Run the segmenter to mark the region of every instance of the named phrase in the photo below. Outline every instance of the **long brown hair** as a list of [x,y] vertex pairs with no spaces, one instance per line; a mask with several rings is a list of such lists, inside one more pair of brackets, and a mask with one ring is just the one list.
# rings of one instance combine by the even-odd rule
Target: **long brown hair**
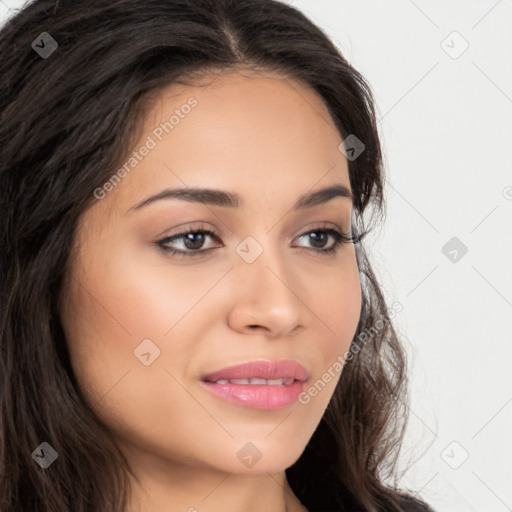
[[[111,435],[85,403],[73,375],[58,310],[78,218],[95,201],[93,191],[111,177],[133,143],[150,93],[200,72],[229,70],[239,66],[275,70],[314,89],[325,103],[343,139],[352,134],[366,145],[362,155],[349,161],[349,179],[354,196],[353,209],[362,234],[370,230],[369,210],[381,219],[384,214],[382,159],[371,90],[365,80],[344,58],[325,34],[299,11],[277,0],[35,0],[14,15],[0,30],[0,158],[0,239],[1,313],[0,323],[0,509],[4,512],[123,512],[127,502],[129,468]],[[352,510],[381,511],[425,510],[421,504],[388,483],[394,474],[406,422],[406,361],[388,309],[361,240],[355,244],[363,297],[360,321],[340,380],[322,419],[300,458],[285,473],[295,494],[311,512]],[[59,453],[59,462],[43,470],[30,455],[45,440]]]

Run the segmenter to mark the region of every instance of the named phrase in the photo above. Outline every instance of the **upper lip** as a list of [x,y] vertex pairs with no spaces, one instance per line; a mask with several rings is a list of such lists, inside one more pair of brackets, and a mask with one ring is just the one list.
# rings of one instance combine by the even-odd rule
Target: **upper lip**
[[256,360],[234,366],[227,367],[209,374],[203,376],[201,380],[206,381],[215,382],[222,379],[242,379],[261,378],[266,380],[292,377],[297,380],[302,381],[306,381],[308,377],[308,373],[305,367],[293,360],[281,360],[276,362],[261,360]]

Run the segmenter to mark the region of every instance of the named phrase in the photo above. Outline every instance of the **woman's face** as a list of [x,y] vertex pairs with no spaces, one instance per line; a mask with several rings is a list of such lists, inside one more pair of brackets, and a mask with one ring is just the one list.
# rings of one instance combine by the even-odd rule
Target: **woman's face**
[[[350,233],[352,204],[350,197],[331,195],[295,208],[301,198],[332,185],[350,188],[347,161],[338,148],[341,138],[319,96],[299,84],[272,74],[222,74],[199,86],[174,85],[166,89],[152,104],[132,160],[105,186],[96,190],[96,202],[80,219],[69,281],[62,303],[61,315],[75,375],[87,401],[116,436],[136,467],[213,468],[229,473],[250,474],[282,471],[297,461],[321,419],[340,377],[340,363],[355,333],[361,306],[360,283],[353,244],[341,243],[333,254],[321,252],[335,246],[335,238],[324,229]],[[300,402],[296,396],[291,403],[262,405],[260,395],[239,384],[240,401],[223,399],[206,388],[201,378],[215,371],[255,360],[264,361],[294,360],[306,369],[308,378]],[[211,189],[238,196],[238,207],[211,201],[216,195],[159,198],[136,206],[167,189]],[[158,242],[179,233],[209,230],[216,235],[186,235],[160,246]],[[280,397],[285,393],[266,384],[267,393]],[[179,251],[174,256],[164,248]]]

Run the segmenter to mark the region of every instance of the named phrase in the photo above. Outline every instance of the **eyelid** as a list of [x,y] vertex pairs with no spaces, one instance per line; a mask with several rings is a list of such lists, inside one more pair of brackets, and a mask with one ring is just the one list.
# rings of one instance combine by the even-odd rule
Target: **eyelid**
[[[221,238],[220,233],[214,228],[209,226],[203,222],[199,221],[200,223],[197,225],[190,223],[180,226],[179,230],[168,235],[157,235],[158,237],[162,236],[162,240],[168,239],[193,232],[207,231],[211,231],[213,235],[219,239]],[[306,224],[306,225],[298,229],[298,233],[292,238],[292,240],[298,237],[316,229],[321,229],[334,227],[337,230],[345,234],[353,232],[352,226],[349,226],[348,230],[343,229],[340,224],[328,221],[319,221]]]
[[[334,239],[334,243],[329,249],[300,247],[297,248],[304,249],[309,252],[318,253],[325,255],[338,252],[342,245],[350,243],[356,243],[362,238],[361,234],[358,238],[354,234],[352,227],[350,227],[348,232],[344,230],[334,223],[326,221],[321,221],[317,223],[312,223],[311,227],[307,228],[304,225],[300,230],[299,234],[292,238],[292,242],[297,239],[308,236],[311,232],[322,231]],[[198,226],[187,226],[180,231],[164,237],[153,244],[156,245],[167,253],[173,255],[178,255],[191,258],[204,256],[216,247],[211,247],[207,249],[187,250],[166,248],[164,244],[182,239],[185,235],[196,233],[202,233],[220,242],[221,238],[215,228],[209,228],[202,224]]]

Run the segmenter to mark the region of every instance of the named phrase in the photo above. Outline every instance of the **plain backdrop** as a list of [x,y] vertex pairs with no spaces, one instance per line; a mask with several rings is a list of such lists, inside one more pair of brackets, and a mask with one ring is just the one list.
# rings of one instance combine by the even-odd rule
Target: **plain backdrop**
[[[401,459],[401,486],[419,494],[438,512],[512,512],[512,167],[510,157],[512,137],[512,0],[390,0],[287,0],[313,20],[329,35],[344,55],[370,83],[377,102],[379,122],[386,163],[387,216],[383,228],[373,233],[366,242],[389,304],[398,300],[404,308],[394,319],[407,350],[410,364],[410,419]],[[1,19],[24,2],[0,0]]]

